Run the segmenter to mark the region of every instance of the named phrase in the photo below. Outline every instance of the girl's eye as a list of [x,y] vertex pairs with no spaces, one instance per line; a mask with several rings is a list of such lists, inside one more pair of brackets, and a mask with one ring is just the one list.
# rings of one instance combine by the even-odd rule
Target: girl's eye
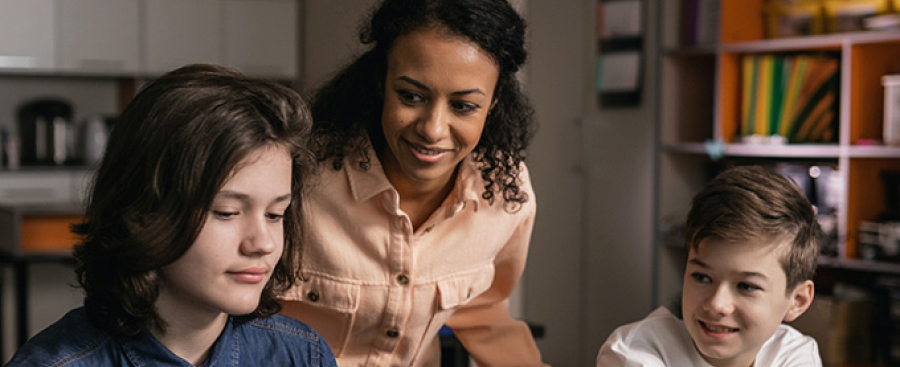
[[712,279],[708,276],[704,274],[700,273],[692,273],[691,276],[696,282],[701,283],[710,283]]
[[269,221],[274,223],[283,221],[284,215],[285,214],[270,213],[266,213],[266,217]]
[[740,282],[737,286],[739,290],[746,291],[750,292],[751,291],[761,290],[761,288],[753,284],[748,283],[744,282]]
[[425,99],[417,93],[405,90],[397,90],[396,92],[400,100],[406,104],[412,104],[421,102]]
[[477,110],[479,106],[475,104],[466,102],[452,102],[451,107],[455,110],[463,114],[468,114],[473,112]]
[[226,211],[214,211],[212,212],[215,217],[219,219],[226,220],[231,219],[235,217],[240,214],[238,212]]

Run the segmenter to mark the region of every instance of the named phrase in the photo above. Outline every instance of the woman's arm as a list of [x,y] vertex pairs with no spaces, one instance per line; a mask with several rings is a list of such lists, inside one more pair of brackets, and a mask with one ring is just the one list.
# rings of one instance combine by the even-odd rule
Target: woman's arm
[[540,353],[526,323],[512,318],[508,308],[508,298],[518,282],[524,270],[534,221],[535,212],[532,204],[526,218],[516,229],[494,261],[495,276],[489,289],[455,312],[446,323],[453,331],[479,366],[547,366],[541,362]]

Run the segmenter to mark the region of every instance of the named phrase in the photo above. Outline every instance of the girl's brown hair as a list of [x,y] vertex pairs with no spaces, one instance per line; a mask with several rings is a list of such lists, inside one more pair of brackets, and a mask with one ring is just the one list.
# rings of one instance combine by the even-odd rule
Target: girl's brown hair
[[212,65],[189,65],[170,72],[147,84],[125,109],[113,127],[104,156],[94,177],[88,197],[85,220],[72,229],[83,240],[75,247],[78,281],[85,292],[85,307],[91,323],[113,335],[136,335],[142,328],[154,327],[164,331],[166,326],[153,309],[160,285],[157,270],[181,257],[198,237],[214,197],[245,156],[258,149],[275,145],[286,147],[292,155],[292,199],[284,218],[285,243],[284,252],[263,292],[257,309],[242,319],[271,315],[281,310],[274,297],[288,289],[299,275],[301,247],[304,233],[302,226],[302,194],[315,166],[314,155],[306,148],[312,123],[307,106],[295,91],[278,83],[246,77],[232,70]]

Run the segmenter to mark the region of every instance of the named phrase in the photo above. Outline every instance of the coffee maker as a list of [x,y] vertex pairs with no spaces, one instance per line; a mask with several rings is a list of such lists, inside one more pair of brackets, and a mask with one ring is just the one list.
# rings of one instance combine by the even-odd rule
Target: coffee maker
[[21,149],[20,156],[22,165],[63,165],[71,162],[73,155],[74,130],[72,126],[73,109],[71,104],[65,100],[54,98],[42,98],[24,102],[17,110],[19,139]]

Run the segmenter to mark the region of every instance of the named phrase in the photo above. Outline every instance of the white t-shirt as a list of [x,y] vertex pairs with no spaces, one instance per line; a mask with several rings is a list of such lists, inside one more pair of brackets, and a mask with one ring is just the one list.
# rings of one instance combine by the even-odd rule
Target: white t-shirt
[[[696,349],[682,320],[677,318],[667,309],[660,307],[642,320],[619,327],[610,335],[599,351],[597,358],[597,367],[680,367],[684,366],[711,367],[702,357]],[[801,333],[790,326],[781,324],[761,348],[756,358],[755,366],[776,367],[821,367],[822,363],[816,341],[812,338]]]

